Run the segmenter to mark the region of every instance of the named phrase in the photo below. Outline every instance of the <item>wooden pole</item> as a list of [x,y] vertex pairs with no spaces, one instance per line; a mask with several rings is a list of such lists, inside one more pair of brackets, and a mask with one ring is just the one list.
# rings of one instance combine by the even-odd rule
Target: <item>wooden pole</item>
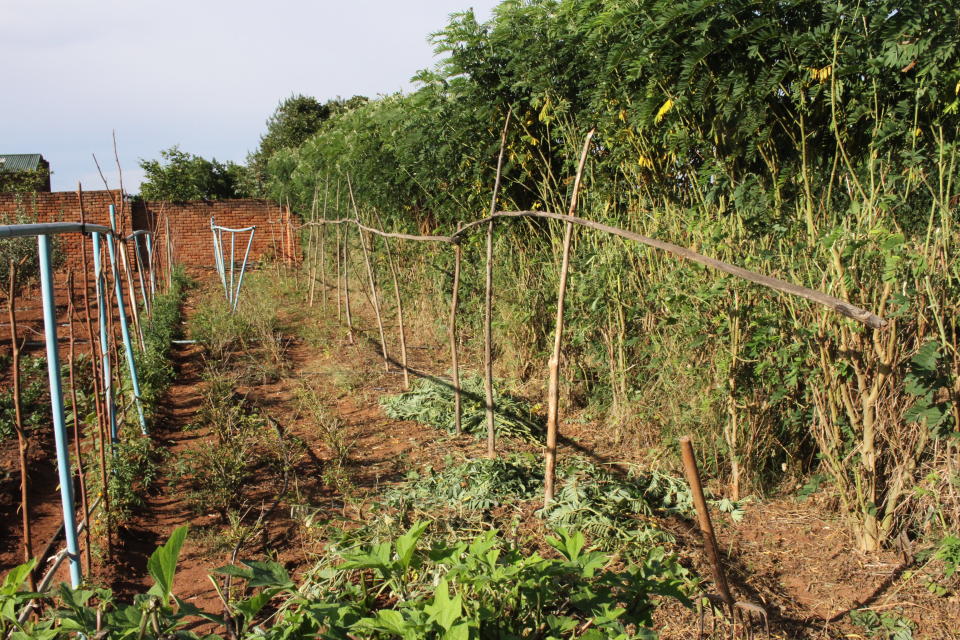
[[173,266],[174,258],[174,248],[172,244],[169,221],[169,214],[164,214],[165,230],[165,235],[167,255],[168,287],[168,290],[172,283],[173,274],[174,264]]
[[344,293],[345,311],[348,328],[348,343],[352,345],[356,342],[354,340],[349,285],[349,228],[344,229],[343,266],[343,275]]
[[[564,326],[564,306],[569,267],[569,259],[573,228],[572,223],[566,221],[565,226],[558,292],[553,353],[548,365],[549,372],[547,429],[545,457],[545,505],[554,499],[555,488],[555,476],[559,407],[559,368]],[[571,197],[568,215],[573,216],[576,210],[582,175],[594,130],[590,130],[586,137],[579,162]]]
[[[462,393],[459,374],[457,326],[456,322],[458,307],[462,250],[459,242],[454,247],[454,273],[449,322],[449,332],[451,355],[451,363],[454,392],[455,426],[455,433],[459,435],[462,431]],[[458,222],[457,228],[458,232],[462,225]]]
[[[69,269],[67,277],[67,295],[68,299],[67,308],[68,340],[68,378],[70,386],[70,394],[71,408],[73,415],[73,432],[74,454],[77,460],[77,471],[82,512],[85,520],[89,520],[88,500],[82,452],[82,440],[76,390],[75,363],[75,339],[73,318],[75,313],[73,285],[74,286],[73,272]],[[91,573],[92,560],[90,540],[90,527],[85,527],[86,567],[87,576]]]
[[[403,384],[404,390],[409,390],[409,374],[405,330],[405,326],[402,299],[399,286],[399,278],[398,269],[393,256],[390,246],[390,239],[384,239],[384,243],[388,262],[390,267],[398,319],[398,328],[401,353],[401,362],[403,377]],[[378,222],[382,225],[379,214],[377,214]]]
[[[317,269],[316,260],[314,259],[309,266],[309,272],[310,281],[308,303],[309,308],[313,308],[316,283]],[[316,234],[315,229],[311,228],[309,233],[306,251],[306,255],[316,255],[316,251],[311,251],[316,244]],[[315,185],[311,209],[311,221],[316,220],[316,205],[318,194],[318,186]],[[325,225],[320,225],[321,231]]]
[[[369,254],[372,250],[372,238],[371,241],[371,249],[367,248],[363,230],[358,230],[358,234],[362,250],[369,283],[371,300],[374,310],[381,342],[381,349],[384,362],[385,371],[390,371],[385,335],[373,270]],[[347,178],[349,192],[355,216],[359,221],[359,212],[355,201],[349,176]]]
[[703,538],[705,551],[712,570],[714,581],[721,597],[729,609],[732,617],[734,612],[734,601],[727,582],[720,559],[719,551],[703,491],[691,441],[690,436],[682,436],[680,440],[681,451],[685,474],[691,490]]
[[[484,368],[485,402],[487,433],[487,457],[492,458],[496,457],[496,439],[494,414],[495,410],[493,386],[492,302],[493,298],[493,243],[494,221],[492,218],[488,224],[486,239],[485,311],[484,316]],[[490,217],[496,210],[496,205],[501,179],[507,132],[512,113],[512,109],[507,114],[501,136],[501,141],[498,158],[496,175],[490,208]]]
[[[20,345],[18,340],[15,307],[17,272],[17,263],[11,258],[9,262],[9,281],[7,302],[11,336],[13,401],[14,405],[15,421],[14,426],[18,441],[18,450],[21,484],[22,545],[24,562],[30,561],[33,557],[29,511],[30,511],[29,493],[28,458],[29,442],[24,431],[22,418],[20,368]],[[35,582],[34,571],[28,577],[31,591],[35,590]]]
[[342,307],[341,286],[341,235],[339,224],[336,228],[336,252],[336,292],[337,314],[337,321],[339,327],[342,322],[343,311]]
[[[94,334],[92,316],[90,309],[88,272],[89,263],[85,248],[81,241],[82,272],[83,276],[82,282],[85,322],[90,349],[94,404],[97,416],[97,437],[99,441],[99,463],[101,483],[101,491],[100,496],[103,501],[103,512],[106,516],[106,521],[109,522],[109,497],[107,489],[108,480],[107,476],[106,453],[107,434],[109,430],[105,394],[102,383],[101,359],[97,351],[99,336]],[[82,195],[82,187],[78,183],[78,195],[81,223],[85,223],[85,214]],[[112,536],[108,525],[106,529],[106,537],[107,557],[112,557]],[[88,521],[88,530],[92,523]],[[169,226],[167,230],[169,243]]]

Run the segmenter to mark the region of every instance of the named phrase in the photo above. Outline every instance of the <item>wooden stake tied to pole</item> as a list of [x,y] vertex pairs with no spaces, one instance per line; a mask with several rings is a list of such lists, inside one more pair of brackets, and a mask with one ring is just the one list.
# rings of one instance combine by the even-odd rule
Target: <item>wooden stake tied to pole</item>
[[[30,521],[28,457],[29,442],[23,427],[20,391],[21,387],[20,374],[20,350],[15,309],[15,302],[17,287],[17,263],[11,257],[9,264],[8,311],[11,335],[13,400],[15,413],[15,420],[14,427],[18,441],[18,453],[20,472],[21,486],[22,541],[24,562],[28,562],[33,556]],[[31,590],[35,590],[35,573],[31,571],[28,577]]]
[[733,617],[734,603],[720,559],[720,555],[713,528],[704,495],[690,437],[684,435],[680,440],[681,451],[685,474],[690,487],[703,539],[705,551],[710,564],[715,584],[720,595]]
[[[457,337],[457,327],[456,320],[458,308],[460,277],[462,248],[458,242],[454,248],[454,274],[449,321],[449,332],[451,355],[452,378],[454,389],[455,433],[459,436],[462,432],[462,392],[460,384]],[[462,225],[458,222],[457,226],[458,232]]]
[[[570,247],[572,239],[573,224],[566,221],[565,226],[558,291],[553,353],[549,362],[548,403],[547,428],[545,458],[545,505],[554,499],[555,488],[555,474],[559,408],[559,364],[564,326],[564,311],[565,293],[568,275]],[[575,179],[568,212],[569,217],[575,215],[582,176],[594,131],[590,130],[585,139]]]
[[[487,226],[486,245],[485,301],[484,326],[484,368],[485,402],[487,433],[487,456],[493,459],[496,455],[496,440],[494,414],[495,410],[493,389],[492,322],[493,276],[493,243],[494,221],[492,218]],[[496,202],[498,197],[502,174],[502,169],[507,133],[512,113],[512,108],[507,114],[501,136],[495,181],[490,208],[490,217],[496,210]]]

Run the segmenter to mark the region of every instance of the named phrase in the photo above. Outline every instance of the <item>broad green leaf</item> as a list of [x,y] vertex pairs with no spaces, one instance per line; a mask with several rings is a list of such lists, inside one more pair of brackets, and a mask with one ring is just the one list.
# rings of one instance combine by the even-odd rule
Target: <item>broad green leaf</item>
[[148,572],[155,582],[148,593],[161,597],[166,602],[172,592],[175,573],[180,551],[189,529],[187,524],[174,530],[167,542],[156,549],[148,560],[147,566]]

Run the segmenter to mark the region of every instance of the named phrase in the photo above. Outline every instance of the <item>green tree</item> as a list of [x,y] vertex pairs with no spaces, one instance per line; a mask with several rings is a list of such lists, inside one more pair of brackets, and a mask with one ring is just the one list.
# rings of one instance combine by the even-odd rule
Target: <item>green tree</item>
[[222,163],[215,159],[209,160],[180,150],[178,146],[174,146],[160,152],[162,160],[140,160],[139,165],[146,173],[145,180],[141,186],[141,197],[150,200],[167,200],[174,201],[223,199],[248,196],[244,181],[245,167],[232,162]]
[[248,156],[248,163],[253,181],[258,191],[262,191],[267,177],[268,165],[271,156],[282,149],[295,149],[320,130],[321,126],[332,117],[342,114],[366,103],[368,99],[362,96],[354,96],[348,99],[336,98],[322,103],[314,97],[297,94],[283,100],[267,121],[267,131],[261,137],[258,149]]

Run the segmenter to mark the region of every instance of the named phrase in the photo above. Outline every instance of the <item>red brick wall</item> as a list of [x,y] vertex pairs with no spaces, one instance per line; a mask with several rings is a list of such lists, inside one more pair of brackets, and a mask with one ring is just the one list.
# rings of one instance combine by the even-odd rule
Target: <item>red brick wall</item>
[[[174,260],[193,270],[213,269],[214,264],[210,217],[214,217],[218,225],[235,228],[257,226],[249,259],[258,262],[268,257],[299,259],[300,251],[296,232],[286,222],[284,211],[278,206],[266,200],[250,199],[216,201],[195,201],[176,203],[152,201],[124,203],[121,223],[124,234],[129,234],[132,230],[147,229],[155,232],[154,245],[158,262],[163,262],[165,255],[166,222],[169,221]],[[6,224],[15,223],[18,213],[40,222],[79,221],[81,217],[77,192],[47,192],[28,194],[0,194],[0,218],[7,217]],[[109,226],[108,206],[117,202],[119,217],[122,199],[119,191],[92,191],[83,193],[83,207],[87,222]],[[69,268],[78,273],[81,268],[81,246],[90,251],[90,242],[78,234],[66,234],[58,237],[58,249],[64,258],[60,271],[64,274]],[[237,261],[242,260],[246,235],[237,237]],[[133,267],[134,259],[132,249],[128,256]],[[227,249],[229,235],[224,237]]]
[[[196,201],[178,203],[148,201],[134,209],[134,222],[137,228],[153,229],[159,245],[163,245],[166,234],[166,222],[169,221],[170,233],[176,261],[191,269],[214,269],[213,241],[209,223],[212,216],[217,225],[232,228],[256,227],[249,260],[259,262],[265,258],[291,257],[298,261],[300,252],[297,234],[286,222],[287,218],[282,208],[266,200],[251,199]],[[236,261],[241,261],[246,247],[247,233],[236,236]],[[223,234],[226,257],[229,261],[229,234]]]
[[[45,222],[77,222],[81,220],[78,196],[76,192],[42,192],[25,194],[0,193],[0,219],[4,219],[2,224],[15,224],[19,215],[25,215],[30,221]],[[83,193],[83,206],[86,222],[110,226],[108,208],[110,204],[117,203],[119,217],[122,199],[119,191],[92,191]],[[89,240],[78,234],[65,234],[57,237],[57,248],[63,259],[60,271],[65,273],[69,268],[78,273],[82,266],[80,250],[85,246],[88,253],[88,264],[92,261],[89,253],[91,245]],[[128,234],[130,230],[129,202],[124,204],[124,220],[120,221]]]

